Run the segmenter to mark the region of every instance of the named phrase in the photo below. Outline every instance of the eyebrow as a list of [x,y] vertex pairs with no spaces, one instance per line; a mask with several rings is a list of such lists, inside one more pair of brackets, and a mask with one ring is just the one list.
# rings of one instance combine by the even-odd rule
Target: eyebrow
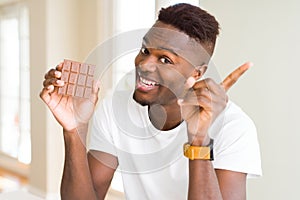
[[[176,56],[178,56],[178,54],[172,49],[166,47],[160,46],[156,47],[155,48],[155,49],[164,50],[168,51]],[[143,40],[142,44],[146,46],[148,46],[145,44],[149,43],[149,42],[148,38],[144,37],[143,36]]]

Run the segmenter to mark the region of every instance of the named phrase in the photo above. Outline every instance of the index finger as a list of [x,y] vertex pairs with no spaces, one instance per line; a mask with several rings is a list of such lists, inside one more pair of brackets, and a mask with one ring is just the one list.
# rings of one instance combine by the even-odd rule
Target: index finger
[[246,62],[235,70],[224,79],[221,84],[224,88],[226,92],[230,89],[241,76],[245,72],[254,64],[250,62]]

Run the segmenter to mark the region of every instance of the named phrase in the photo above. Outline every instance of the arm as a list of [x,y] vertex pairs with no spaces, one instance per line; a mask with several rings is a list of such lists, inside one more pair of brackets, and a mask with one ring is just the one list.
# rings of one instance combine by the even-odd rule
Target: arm
[[61,185],[61,198],[66,200],[71,199],[85,199],[96,200],[96,193],[95,193],[87,160],[86,148],[83,144],[76,130],[74,131],[64,131],[65,149],[65,160],[62,180]]
[[202,160],[189,160],[189,187],[188,198],[189,200],[196,199],[211,199],[216,200],[220,199],[229,200],[246,200],[246,174],[244,173],[237,172],[226,170],[218,169],[214,169],[212,164],[210,161]]
[[[182,111],[183,118],[187,123],[187,128],[189,143],[193,146],[206,146],[208,143],[208,129],[216,117],[223,111],[226,106],[227,98],[226,92],[249,67],[251,63],[246,63],[229,75],[221,84],[216,84],[212,79],[207,79],[197,82],[193,79],[187,80],[187,87],[189,90],[185,95],[184,99],[179,101]],[[211,162],[207,160],[189,160],[189,183],[188,198],[189,200],[194,199],[211,199],[215,200],[220,199],[238,200],[246,198],[246,174],[225,170],[215,170]]]
[[[210,160],[189,160],[189,187],[188,198],[189,200],[196,199],[211,199],[216,200],[220,199],[229,200],[246,200],[246,174],[227,170],[217,169],[215,170]],[[192,143],[194,146],[199,145],[204,143],[202,142],[197,142],[193,141]]]
[[233,200],[246,200],[246,174],[242,173],[225,170],[217,169],[215,171],[210,161],[196,160],[189,160],[189,189],[188,198],[189,200],[196,199],[211,199],[218,200],[216,199]]
[[216,169],[215,171],[218,179],[219,185],[223,198],[223,199],[242,200],[246,200],[246,180],[247,174],[243,173],[226,170]]
[[[60,80],[63,65],[62,63],[55,68],[57,69],[52,69],[47,72],[43,83],[44,87],[40,94],[41,99],[43,100],[59,123],[63,128],[63,133],[65,144],[65,162],[61,187],[61,199],[97,199],[98,189],[93,189],[95,188],[91,173],[95,171],[94,162],[88,163],[88,157],[86,151],[85,140],[87,133],[88,122],[94,110],[98,97],[98,86],[94,83],[92,94],[89,99],[76,99],[72,97],[58,94],[58,88],[63,86],[64,82]],[[104,197],[110,182],[105,179],[111,180],[114,171],[102,170],[102,174],[107,174],[107,176],[102,176],[104,185],[97,185],[97,187],[101,187],[103,192],[98,197],[103,199]],[[99,179],[98,181],[95,183],[99,183]],[[102,169],[98,167],[97,169]]]
[[116,157],[110,154],[98,151],[93,151],[93,150],[88,153],[88,157],[89,167],[92,178],[93,183],[98,199],[104,199],[105,196],[108,190],[115,171],[118,165],[118,162]]
[[[91,200],[98,199],[104,199],[109,187],[114,174],[116,168],[118,164],[117,162],[117,158],[109,154],[102,152],[91,151],[87,155],[85,146],[82,142],[76,131],[64,131],[65,147],[65,162],[63,175],[61,187],[61,193],[62,199],[87,199]],[[104,164],[102,163],[109,163],[109,166]]]
[[210,200],[208,199],[218,200],[222,199],[222,197],[219,186],[217,177],[213,167],[210,161],[200,160],[189,160],[189,182],[188,199],[190,200],[197,199]]

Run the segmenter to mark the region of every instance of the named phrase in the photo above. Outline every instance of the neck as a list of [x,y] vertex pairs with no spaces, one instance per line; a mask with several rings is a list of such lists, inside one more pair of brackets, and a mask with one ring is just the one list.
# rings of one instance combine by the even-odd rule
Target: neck
[[181,111],[179,106],[176,101],[176,103],[169,105],[158,105],[160,104],[149,105],[149,109],[148,111],[150,120],[154,127],[158,129],[158,130],[162,130],[165,131],[170,130],[178,126],[182,121],[181,115]]

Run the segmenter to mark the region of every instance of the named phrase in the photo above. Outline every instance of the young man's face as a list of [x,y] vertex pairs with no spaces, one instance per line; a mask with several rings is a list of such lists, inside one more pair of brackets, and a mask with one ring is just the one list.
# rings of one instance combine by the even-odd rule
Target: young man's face
[[158,30],[154,30],[148,32],[143,39],[142,47],[135,60],[136,72],[136,88],[134,94],[134,99],[142,105],[148,105],[157,104],[164,105],[176,103],[178,98],[182,95],[186,79],[194,74],[196,69],[194,63],[200,62],[198,58],[194,58],[200,54],[195,50],[195,46],[191,44],[191,40],[189,40],[188,36],[174,28],[169,25],[164,24],[158,21],[154,26]]

